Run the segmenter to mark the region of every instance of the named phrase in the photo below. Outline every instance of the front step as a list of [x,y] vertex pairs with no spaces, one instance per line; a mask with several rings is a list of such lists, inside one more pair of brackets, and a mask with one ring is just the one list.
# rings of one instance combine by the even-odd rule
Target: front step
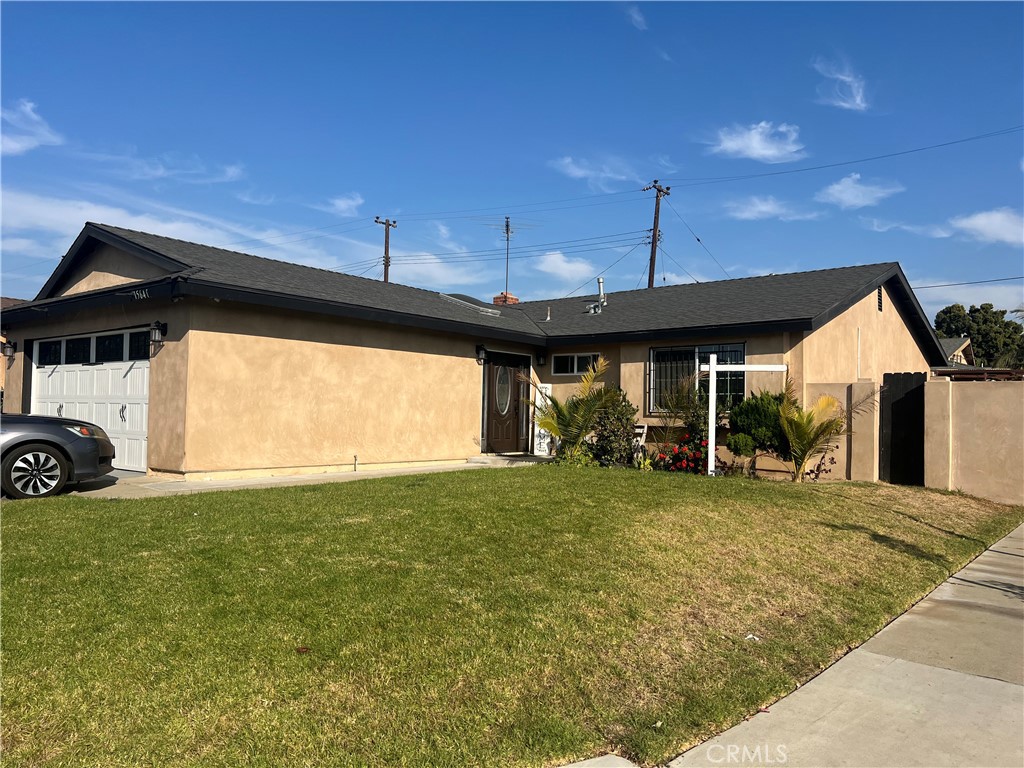
[[552,461],[554,457],[542,456],[537,456],[526,454],[483,454],[466,459],[468,464],[479,464],[498,467],[521,466],[546,463]]

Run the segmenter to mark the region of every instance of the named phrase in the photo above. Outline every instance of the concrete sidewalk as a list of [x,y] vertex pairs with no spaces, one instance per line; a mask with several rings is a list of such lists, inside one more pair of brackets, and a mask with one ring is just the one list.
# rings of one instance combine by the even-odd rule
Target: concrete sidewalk
[[[763,713],[684,753],[669,764],[670,768],[785,765],[800,768],[927,766],[933,768],[949,766],[1024,766],[1024,529],[1021,525],[863,645]],[[576,768],[629,767],[632,763],[611,755],[575,764]]]

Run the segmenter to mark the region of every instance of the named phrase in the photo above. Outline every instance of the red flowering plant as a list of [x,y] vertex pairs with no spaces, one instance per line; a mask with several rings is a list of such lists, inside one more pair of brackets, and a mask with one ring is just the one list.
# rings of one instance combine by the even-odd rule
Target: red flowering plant
[[679,441],[670,447],[666,446],[661,446],[658,453],[653,457],[652,463],[653,469],[696,474],[707,474],[709,450],[706,432],[698,429],[691,432],[684,432]]

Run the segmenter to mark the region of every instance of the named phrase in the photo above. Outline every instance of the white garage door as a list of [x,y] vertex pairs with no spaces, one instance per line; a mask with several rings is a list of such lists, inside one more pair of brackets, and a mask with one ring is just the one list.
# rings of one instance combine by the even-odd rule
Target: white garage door
[[104,429],[115,446],[115,468],[146,471],[147,465],[149,370],[149,329],[129,330],[38,341],[35,347],[31,413],[67,417],[95,423]]

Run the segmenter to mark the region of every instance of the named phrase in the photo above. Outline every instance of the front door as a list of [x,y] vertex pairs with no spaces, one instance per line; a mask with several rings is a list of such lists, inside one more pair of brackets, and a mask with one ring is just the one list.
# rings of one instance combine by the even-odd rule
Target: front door
[[527,406],[524,402],[524,391],[530,386],[521,380],[520,374],[527,375],[529,370],[529,359],[491,353],[486,366],[486,443],[488,452],[499,453],[521,452],[527,449],[528,431]]

